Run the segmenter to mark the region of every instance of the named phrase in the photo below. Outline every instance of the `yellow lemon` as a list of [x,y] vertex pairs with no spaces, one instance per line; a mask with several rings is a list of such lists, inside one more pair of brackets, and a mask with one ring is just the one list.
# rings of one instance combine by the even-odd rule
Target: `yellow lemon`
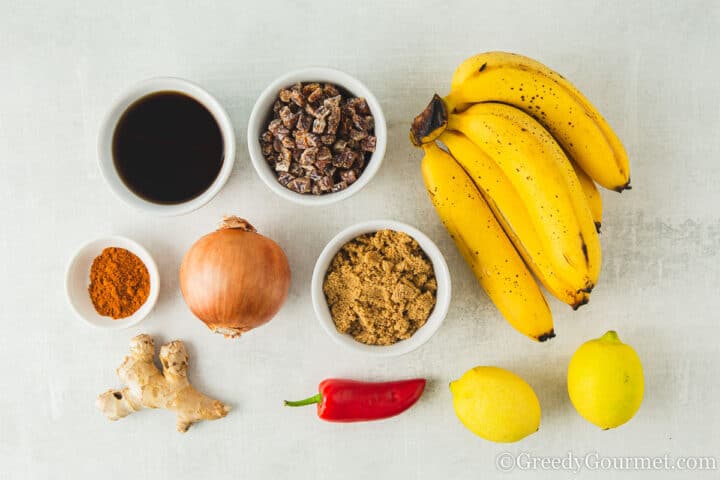
[[571,359],[568,370],[567,385],[570,398],[578,413],[592,423],[604,429],[609,429],[622,425],[631,419],[639,409],[643,398],[644,385],[642,365],[636,352],[632,347],[621,342],[615,331],[609,331],[601,337],[587,342],[580,346]]
[[531,386],[520,377],[509,371],[497,367],[479,366],[467,371],[460,379],[450,383],[455,413],[465,427],[482,438],[495,442],[516,442],[540,429],[541,408],[537,397]]

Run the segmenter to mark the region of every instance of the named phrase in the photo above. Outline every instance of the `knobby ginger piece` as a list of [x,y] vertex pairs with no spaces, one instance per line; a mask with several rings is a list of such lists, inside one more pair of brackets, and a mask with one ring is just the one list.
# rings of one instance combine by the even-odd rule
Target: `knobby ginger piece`
[[203,420],[212,420],[225,417],[229,411],[230,407],[201,393],[191,386],[187,376],[188,356],[184,343],[178,340],[162,345],[159,356],[163,369],[162,374],[154,364],[155,347],[153,339],[148,334],[142,334],[132,338],[130,346],[130,356],[126,356],[123,362],[117,370],[117,375],[126,387],[120,390],[109,390],[98,397],[96,401],[96,407],[111,420],[115,421],[143,408],[163,408],[175,412],[177,416],[176,428],[180,432],[185,432],[193,423]]

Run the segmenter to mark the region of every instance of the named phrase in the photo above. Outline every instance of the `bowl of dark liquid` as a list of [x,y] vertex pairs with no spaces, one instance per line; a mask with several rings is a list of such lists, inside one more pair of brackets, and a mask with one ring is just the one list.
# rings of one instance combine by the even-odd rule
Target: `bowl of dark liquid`
[[101,171],[114,193],[127,203],[147,212],[162,215],[179,215],[195,210],[209,201],[218,193],[231,173],[235,156],[235,137],[228,115],[219,103],[206,91],[193,83],[175,78],[153,78],[134,86],[114,104],[101,129],[99,140],[99,160]]

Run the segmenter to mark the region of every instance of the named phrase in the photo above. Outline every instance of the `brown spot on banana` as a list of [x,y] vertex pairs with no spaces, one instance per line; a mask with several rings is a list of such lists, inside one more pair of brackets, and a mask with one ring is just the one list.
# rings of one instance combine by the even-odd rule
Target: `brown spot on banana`
[[585,259],[586,265],[590,266],[589,265],[589,258],[587,245],[585,241],[582,233],[580,233],[581,245],[581,249],[583,253]]

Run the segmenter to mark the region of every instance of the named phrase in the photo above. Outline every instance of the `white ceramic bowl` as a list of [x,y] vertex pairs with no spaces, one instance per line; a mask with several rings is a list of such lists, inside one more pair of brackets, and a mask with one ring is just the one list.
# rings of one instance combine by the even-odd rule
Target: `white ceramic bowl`
[[[236,143],[234,131],[228,115],[216,99],[201,87],[186,80],[170,77],[150,78],[133,86],[114,102],[100,129],[98,144],[98,157],[100,170],[111,189],[120,199],[132,206],[148,213],[164,216],[186,214],[206,204],[220,191],[231,174],[236,154]],[[224,155],[222,167],[215,180],[205,192],[189,201],[177,204],[162,204],[154,203],[140,197],[127,187],[120,177],[114,165],[112,149],[113,137],[116,125],[125,110],[137,100],[150,94],[164,91],[181,92],[193,98],[207,108],[217,122],[223,138],[224,146]]]
[[[92,326],[109,329],[119,329],[126,328],[136,325],[150,313],[158,298],[160,287],[160,280],[157,265],[147,250],[133,240],[119,236],[111,236],[97,239],[87,243],[78,250],[69,263],[66,273],[65,285],[67,298],[72,308],[78,316]],[[90,282],[90,272],[93,260],[107,247],[117,247],[127,249],[138,257],[147,267],[150,279],[150,293],[144,304],[131,316],[116,320],[98,314],[93,305],[89,295],[88,289]]]
[[[356,352],[374,356],[397,356],[413,351],[428,341],[436,332],[444,320],[449,307],[451,296],[451,280],[449,270],[443,255],[435,244],[424,234],[415,228],[406,224],[390,220],[376,220],[356,224],[340,232],[329,242],[320,255],[314,267],[311,285],[311,294],[314,309],[322,327],[336,342]],[[432,262],[437,283],[436,304],[426,323],[409,338],[387,346],[366,345],[355,340],[349,335],[338,332],[330,313],[322,287],[327,270],[333,258],[343,245],[361,235],[378,231],[388,229],[406,233],[416,240]]]
[[[301,205],[328,205],[352,196],[368,184],[380,168],[385,152],[387,141],[387,131],[385,118],[379,103],[369,89],[357,79],[344,72],[328,68],[307,68],[290,72],[280,77],[273,82],[261,93],[252,110],[249,121],[247,137],[249,153],[253,166],[264,183],[279,196]],[[264,131],[274,103],[280,90],[299,82],[311,82],[330,83],[342,87],[355,96],[365,98],[375,120],[376,149],[358,180],[344,190],[322,195],[300,194],[285,187],[279,183],[274,171],[265,159],[262,153],[259,138]]]

